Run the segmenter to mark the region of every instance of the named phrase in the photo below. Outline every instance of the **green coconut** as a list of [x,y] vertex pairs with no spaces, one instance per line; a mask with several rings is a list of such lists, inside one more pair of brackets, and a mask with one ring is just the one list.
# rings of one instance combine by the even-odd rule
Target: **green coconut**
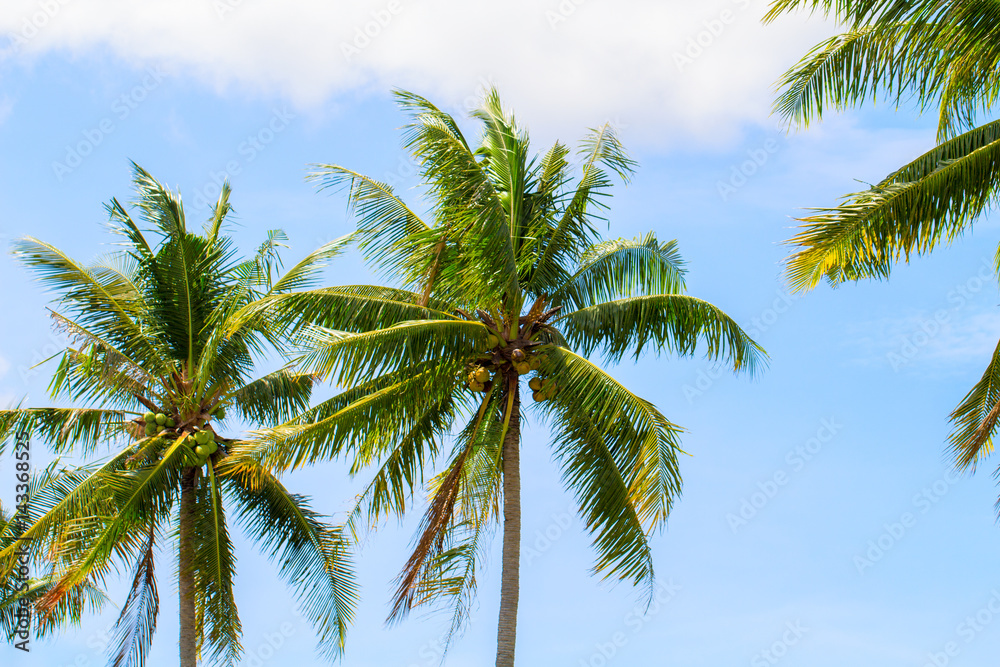
[[151,423],[155,421],[156,415],[152,412],[146,412],[144,415],[144,419],[146,423]]
[[148,436],[154,436],[157,432],[157,427],[153,424],[146,424],[145,429],[145,434]]
[[158,413],[160,414],[156,414],[155,419],[156,423],[161,425],[165,424],[167,420],[167,416],[163,413]]
[[486,345],[487,349],[492,349],[498,347],[500,343],[500,341],[498,337],[492,334],[487,337],[487,341]]
[[531,356],[528,361],[529,367],[532,371],[536,371],[540,369],[541,365],[541,360],[536,356]]
[[169,417],[168,417],[165,424],[168,428],[173,428],[177,425],[176,424],[175,420]]
[[525,361],[526,356],[523,350],[519,349],[516,349],[511,352],[511,357],[512,361],[519,363]]
[[519,375],[523,375],[529,373],[530,369],[527,363],[523,362],[515,363],[513,365],[515,369]]
[[214,412],[214,417],[220,420],[224,420],[226,416],[226,412],[224,407],[220,406]]
[[536,392],[541,390],[543,386],[542,378],[536,377],[529,380],[528,384],[531,389]]
[[214,440],[210,440],[203,446],[207,448],[210,455],[215,453],[218,449],[218,443]]
[[490,378],[490,372],[484,367],[480,367],[474,372],[475,378],[478,382],[483,383],[487,382]]
[[537,390],[532,392],[532,398],[537,402],[542,402],[546,400],[543,392]]
[[211,453],[207,445],[197,445],[195,448],[195,452],[199,459],[206,459]]
[[197,444],[202,445],[206,444],[208,441],[208,431],[199,431],[194,434],[194,438]]

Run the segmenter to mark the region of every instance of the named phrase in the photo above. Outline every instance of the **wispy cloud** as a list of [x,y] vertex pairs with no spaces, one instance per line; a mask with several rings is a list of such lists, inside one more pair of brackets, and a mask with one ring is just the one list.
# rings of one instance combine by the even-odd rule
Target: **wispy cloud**
[[885,366],[894,370],[926,374],[939,374],[943,371],[967,372],[963,366],[970,363],[985,368],[1000,338],[1000,313],[982,312],[974,314],[942,310],[935,313],[923,313],[897,318],[884,318],[849,327],[847,346],[855,349],[854,363],[865,366]]

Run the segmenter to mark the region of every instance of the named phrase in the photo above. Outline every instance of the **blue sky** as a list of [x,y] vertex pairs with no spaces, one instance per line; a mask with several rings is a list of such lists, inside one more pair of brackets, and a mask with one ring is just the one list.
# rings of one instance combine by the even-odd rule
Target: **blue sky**
[[[524,549],[518,654],[521,665],[752,665],[894,667],[984,664],[1000,647],[1000,580],[994,572],[1000,539],[993,506],[998,494],[989,463],[973,477],[951,474],[945,455],[948,414],[981,374],[996,343],[998,293],[989,265],[1000,231],[988,218],[956,243],[895,272],[891,280],[787,296],[779,274],[792,215],[875,180],[933,144],[933,118],[876,108],[834,116],[805,132],[783,133],[768,116],[773,81],[831,27],[816,16],[760,27],[764,2],[511,2],[501,17],[482,7],[450,2],[272,3],[248,0],[130,3],[113,0],[7,0],[0,10],[0,30],[11,41],[0,54],[0,241],[31,234],[87,261],[108,250],[102,204],[113,196],[129,199],[129,158],[182,192],[190,221],[204,217],[223,177],[231,179],[237,224],[232,233],[248,252],[274,227],[290,236],[289,262],[351,229],[343,196],[317,192],[303,179],[311,163],[335,162],[395,183],[407,198],[419,197],[397,130],[403,121],[388,90],[407,87],[461,114],[485,83],[493,81],[541,148],[556,138],[573,142],[589,127],[613,119],[641,167],[634,181],[614,194],[608,236],[634,236],[649,230],[677,240],[689,267],[689,292],[719,305],[755,334],[771,355],[771,367],[756,380],[724,374],[703,360],[647,356],[614,369],[615,375],[685,428],[684,495],[655,544],[661,603],[638,611],[642,596],[625,586],[607,587],[587,574],[594,557],[553,463],[544,426],[531,417],[524,443]],[[417,516],[374,536],[358,561],[364,594],[344,665],[424,667],[440,664],[441,616],[417,616],[393,628],[383,626],[391,582],[404,560]],[[46,405],[47,368],[29,369],[60,346],[45,314],[50,299],[11,258],[0,256],[0,401]],[[265,558],[240,537],[237,597],[246,635],[246,664],[318,665],[312,631],[294,615],[294,601]],[[103,665],[102,633],[116,618],[113,609],[54,639],[35,642],[30,657],[0,647],[3,665]],[[450,667],[481,665],[492,660],[499,586],[499,538],[469,628],[444,661]],[[287,483],[330,515],[344,510],[361,483],[333,464],[293,473]],[[162,613],[150,665],[176,664],[176,610],[172,554],[163,553],[159,568]],[[355,256],[336,263],[326,279],[332,284],[370,279]],[[0,498],[10,503],[12,465],[0,461]],[[357,37],[374,20],[370,41]]]

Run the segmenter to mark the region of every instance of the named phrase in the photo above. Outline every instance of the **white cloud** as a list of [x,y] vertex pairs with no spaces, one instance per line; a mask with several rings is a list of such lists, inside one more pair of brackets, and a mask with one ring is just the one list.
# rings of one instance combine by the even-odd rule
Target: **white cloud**
[[396,86],[410,88],[454,105],[476,93],[486,79],[498,84],[510,104],[537,126],[585,126],[616,119],[642,138],[670,140],[693,136],[702,141],[723,141],[736,135],[743,123],[764,121],[769,113],[773,84],[782,71],[833,29],[818,18],[792,17],[767,27],[759,23],[769,0],[616,0],[511,0],[503,4],[445,0],[363,0],[349,3],[324,0],[146,0],[4,0],[0,15],[0,30],[15,37],[16,58],[29,58],[58,49],[80,54],[110,50],[131,64],[159,63],[179,74],[193,74],[221,91],[231,87],[285,95],[301,108],[317,107],[346,92],[381,92]]

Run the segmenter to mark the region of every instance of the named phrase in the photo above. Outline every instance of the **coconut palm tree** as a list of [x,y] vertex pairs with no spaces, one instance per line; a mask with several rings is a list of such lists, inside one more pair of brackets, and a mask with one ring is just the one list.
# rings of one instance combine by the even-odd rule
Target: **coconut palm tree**
[[[819,45],[784,76],[776,110],[788,120],[805,125],[821,116],[826,108],[844,109],[883,97],[898,105],[912,99],[920,109],[938,108],[938,145],[918,158],[896,170],[866,190],[846,195],[840,205],[816,210],[800,220],[803,224],[789,243],[799,247],[787,262],[787,276],[794,290],[810,290],[824,278],[833,285],[856,280],[887,278],[896,263],[924,254],[959,237],[991,206],[1000,191],[1000,120],[977,125],[977,117],[990,111],[1000,91],[1000,8],[996,2],[943,0],[866,0],[859,2],[820,0],[776,0],[766,20],[802,6],[827,12],[847,26],[847,31]],[[971,469],[991,450],[1000,417],[1000,343],[984,374],[951,414],[953,428],[949,441],[958,468]]]
[[[75,467],[51,466],[33,480],[25,528],[17,528],[6,513],[0,536],[0,579],[7,587],[2,609],[8,630],[17,599],[30,595],[41,631],[49,631],[101,605],[103,584],[113,568],[133,572],[131,587],[118,619],[111,663],[114,667],[144,665],[156,626],[159,603],[155,555],[173,541],[176,545],[180,616],[180,666],[194,667],[199,657],[212,664],[235,665],[241,656],[241,625],[233,590],[236,561],[227,514],[278,563],[279,572],[296,592],[305,616],[315,624],[323,654],[338,656],[355,601],[355,585],[342,538],[310,506],[308,499],[288,491],[276,477],[246,456],[257,444],[227,429],[227,412],[256,427],[280,424],[308,407],[315,377],[286,367],[265,374],[258,360],[271,346],[282,346],[266,318],[243,319],[240,327],[229,327],[241,309],[261,299],[308,286],[344,242],[326,244],[279,277],[283,233],[274,230],[252,258],[240,262],[232,240],[221,233],[230,208],[227,184],[201,235],[188,231],[180,197],[134,165],[138,221],[115,199],[108,206],[112,230],[122,238],[122,249],[87,267],[52,245],[29,237],[14,243],[14,254],[60,297],[53,323],[70,339],[50,384],[52,399],[66,399],[73,407],[16,408],[0,412],[0,443],[15,433],[32,432],[60,455],[75,454],[90,460]],[[28,544],[39,575],[26,593],[12,591],[19,544]],[[103,447],[110,447],[110,458],[94,459]]]
[[598,555],[594,570],[606,577],[653,586],[650,534],[663,526],[682,485],[678,463],[680,430],[650,402],[632,393],[589,357],[601,352],[608,363],[649,351],[692,355],[701,341],[708,357],[750,372],[764,360],[763,351],[721,309],[684,293],[685,269],[674,241],[661,242],[651,233],[640,238],[601,240],[596,230],[615,174],[627,181],[634,167],[610,125],[595,130],[580,144],[580,178],[573,179],[569,148],[559,142],[533,158],[527,137],[492,90],[474,116],[482,125],[482,140],[470,145],[455,119],[419,96],[397,91],[397,100],[410,117],[404,136],[426,183],[431,213],[421,218],[383,183],[340,166],[323,165],[314,173],[322,187],[345,187],[359,223],[354,236],[364,257],[392,286],[349,285],[267,297],[244,311],[247,317],[266,311],[285,335],[298,335],[301,369],[330,379],[345,390],[281,427],[259,434],[265,444],[255,456],[276,472],[347,455],[355,473],[375,466],[376,472],[346,517],[347,536],[355,540],[390,515],[402,515],[437,459],[445,461],[429,484],[430,502],[413,551],[397,581],[390,619],[400,619],[417,605],[446,600],[452,605],[452,634],[460,628],[476,592],[477,574],[493,528],[502,527],[502,575],[496,666],[514,665],[519,586],[521,511],[520,453],[525,381],[530,388],[536,416],[551,425],[553,452],[562,465],[564,484],[574,493]]

